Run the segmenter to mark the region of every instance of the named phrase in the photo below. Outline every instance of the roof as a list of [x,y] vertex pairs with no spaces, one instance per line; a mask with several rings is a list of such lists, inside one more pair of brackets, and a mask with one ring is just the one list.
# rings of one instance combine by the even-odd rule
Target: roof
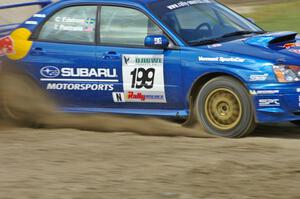
[[141,4],[146,4],[157,1],[159,0],[60,0],[60,2],[70,2],[75,3],[80,2],[80,3],[84,2],[91,3],[95,2],[96,3],[123,3],[128,4],[132,3]]

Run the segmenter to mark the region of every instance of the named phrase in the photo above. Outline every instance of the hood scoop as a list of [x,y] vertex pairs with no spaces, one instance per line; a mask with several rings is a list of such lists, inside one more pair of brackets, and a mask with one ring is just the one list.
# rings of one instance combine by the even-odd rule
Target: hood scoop
[[294,32],[275,32],[273,33],[269,33],[261,35],[255,36],[245,40],[245,43],[255,46],[267,48],[273,45],[289,42],[294,42],[298,33]]

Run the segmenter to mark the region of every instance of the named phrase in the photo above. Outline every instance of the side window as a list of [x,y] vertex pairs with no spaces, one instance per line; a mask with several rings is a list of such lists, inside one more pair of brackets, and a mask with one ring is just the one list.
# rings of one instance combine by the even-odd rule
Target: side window
[[55,14],[45,23],[40,32],[38,38],[40,40],[54,41],[61,42],[72,42],[76,43],[87,42],[91,42],[89,43],[95,42],[95,33],[97,10],[97,6],[73,6],[75,7],[70,7],[63,9],[59,11]]
[[102,6],[101,10],[100,19],[100,39],[101,43],[105,44],[120,45],[127,45],[144,46],[144,40],[147,35],[152,35],[163,34],[159,27],[155,24],[145,15],[139,11],[134,9],[121,7],[111,6]]

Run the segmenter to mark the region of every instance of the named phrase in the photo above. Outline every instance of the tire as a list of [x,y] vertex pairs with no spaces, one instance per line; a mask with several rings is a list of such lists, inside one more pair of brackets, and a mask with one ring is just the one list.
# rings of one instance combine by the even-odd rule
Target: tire
[[1,115],[4,120],[23,126],[37,127],[42,124],[40,124],[40,120],[46,115],[50,113],[54,110],[52,105],[42,90],[30,79],[23,74],[13,73],[7,73],[5,74],[1,74],[0,81],[0,99]]
[[211,134],[218,136],[230,138],[239,138],[244,137],[248,135],[254,130],[256,126],[254,116],[254,111],[250,97],[247,90],[240,82],[233,78],[226,76],[222,76],[213,79],[206,83],[199,92],[195,102],[194,111],[197,119],[206,130]]
[[296,120],[298,121],[291,121],[291,123],[293,123],[295,125],[300,126],[300,120]]

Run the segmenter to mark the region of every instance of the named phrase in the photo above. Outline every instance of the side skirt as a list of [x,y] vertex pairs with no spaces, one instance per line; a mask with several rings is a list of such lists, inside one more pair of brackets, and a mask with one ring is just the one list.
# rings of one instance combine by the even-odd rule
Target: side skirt
[[149,116],[162,117],[173,118],[184,119],[188,118],[189,114],[189,110],[172,110],[152,109],[124,109],[104,108],[87,108],[79,107],[81,108],[75,107],[64,107],[60,109],[60,111],[70,113],[100,113],[117,114],[124,115]]

